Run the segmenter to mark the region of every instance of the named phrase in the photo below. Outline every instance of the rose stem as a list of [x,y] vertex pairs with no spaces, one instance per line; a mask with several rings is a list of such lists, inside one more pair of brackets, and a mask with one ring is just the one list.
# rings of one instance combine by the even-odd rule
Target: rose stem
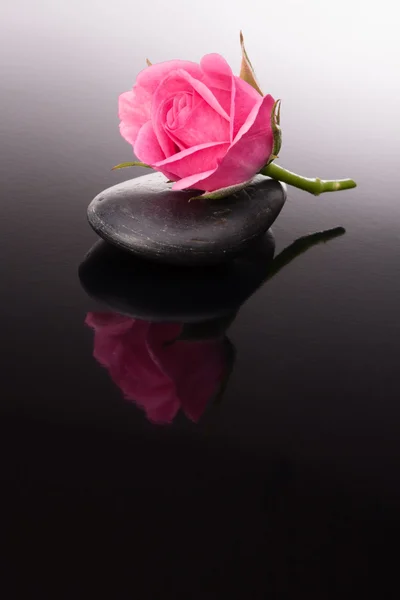
[[272,162],[261,170],[260,173],[267,176],[316,195],[325,192],[330,192],[354,188],[356,184],[352,179],[332,180],[322,180],[318,178],[312,179],[301,176],[287,170]]

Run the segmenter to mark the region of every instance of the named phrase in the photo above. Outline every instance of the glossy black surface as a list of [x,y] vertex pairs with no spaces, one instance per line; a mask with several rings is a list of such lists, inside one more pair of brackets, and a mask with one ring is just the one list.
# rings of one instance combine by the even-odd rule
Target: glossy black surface
[[[1,332],[0,437],[2,598],[17,598],[213,599],[230,598],[398,598],[398,543],[400,532],[400,241],[398,37],[392,2],[336,3],[282,1],[268,8],[261,1],[249,6],[204,1],[188,9],[179,1],[166,10],[164,3],[133,4],[124,0],[111,3],[40,2],[17,2],[1,7],[1,117],[0,320]],[[286,205],[274,225],[275,256],[303,235],[342,226],[347,233],[304,252],[266,283],[258,262],[217,334],[235,350],[223,397],[209,399],[196,423],[180,411],[169,425],[154,424],[137,404],[126,399],[108,370],[93,356],[95,332],[85,324],[88,313],[103,312],[127,298],[117,284],[114,295],[94,277],[91,299],[81,285],[78,270],[97,238],[85,219],[88,204],[100,191],[126,179],[127,171],[111,172],[112,165],[131,159],[131,149],[118,135],[117,94],[129,88],[147,55],[152,62],[178,57],[197,60],[208,51],[222,52],[237,71],[239,64],[238,32],[241,27],[262,88],[282,99],[283,148],[278,162],[294,171],[323,178],[352,176],[358,183],[356,190],[314,197],[289,188]],[[138,302],[161,282],[138,277],[127,290]],[[121,362],[117,375],[134,375],[137,362]],[[134,317],[130,301],[118,309]],[[170,298],[180,282],[171,280]],[[110,284],[112,272],[101,260]]]
[[259,175],[254,179],[254,183],[238,193],[219,200],[194,200],[201,192],[185,191],[173,192],[161,172],[152,174],[124,182],[105,190],[93,199],[88,208],[88,220],[95,231],[107,241],[138,256],[154,261],[170,264],[205,265],[229,261],[244,252],[269,229],[282,210],[286,197],[286,192],[282,184]]

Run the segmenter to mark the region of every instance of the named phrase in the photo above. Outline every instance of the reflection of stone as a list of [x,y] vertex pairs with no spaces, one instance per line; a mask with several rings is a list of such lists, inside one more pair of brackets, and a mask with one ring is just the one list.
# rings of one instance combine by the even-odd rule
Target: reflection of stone
[[145,261],[102,241],[97,242],[87,255],[79,268],[79,274],[82,286],[90,296],[111,308],[115,312],[145,320],[169,322],[196,323],[228,316],[237,312],[242,304],[262,285],[268,281],[298,256],[317,244],[326,242],[344,233],[344,229],[339,227],[300,238],[280,253],[277,257],[273,258],[275,245],[271,232],[264,236],[246,252],[239,257],[225,264],[193,269],[187,266],[172,266]]
[[88,313],[85,323],[95,330],[94,349],[93,353],[98,362],[108,369],[110,375],[128,400],[132,400],[144,410],[149,420],[158,423],[171,423],[180,408],[190,420],[197,422],[204,411],[209,400],[223,390],[232,367],[233,355],[231,345],[220,330],[215,338],[209,327],[205,339],[190,339],[182,324],[162,323],[151,323],[147,321],[141,321],[113,313]]
[[243,190],[220,200],[188,200],[201,193],[192,190],[173,192],[161,173],[155,173],[121,183],[103,191],[88,206],[88,219],[94,230],[105,240],[145,258],[176,264],[206,264],[223,262],[239,255],[268,230],[279,214],[285,202],[286,194],[282,184],[259,175],[254,178],[254,183]]
[[254,246],[240,257],[225,264],[205,267],[173,266],[143,260],[102,241],[95,244],[79,267],[79,274],[82,285],[89,295],[116,312],[144,320],[192,323],[206,321],[235,313],[241,305],[262,283],[268,275],[274,252],[274,240],[269,232]]

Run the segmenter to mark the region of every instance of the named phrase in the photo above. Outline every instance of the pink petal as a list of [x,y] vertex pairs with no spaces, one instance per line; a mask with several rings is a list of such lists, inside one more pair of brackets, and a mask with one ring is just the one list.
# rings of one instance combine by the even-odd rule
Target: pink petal
[[121,121],[120,126],[120,131],[123,138],[134,146],[140,128],[150,119],[151,109],[151,95],[136,86],[132,90],[124,93],[119,96],[119,117]]
[[232,94],[234,95],[235,89],[233,82],[233,74],[229,65],[221,55],[217,54],[207,54],[201,60],[200,65],[203,72],[203,81],[210,89],[213,93],[232,121],[233,114],[232,111],[233,106],[232,99]]
[[193,94],[183,94],[179,99],[175,96],[173,103],[173,118],[170,123],[166,123],[168,130],[175,130],[181,128],[186,122],[190,114],[193,109]]
[[271,128],[270,120],[274,99],[270,96],[265,96],[259,105],[255,106],[237,134],[233,143],[221,161],[216,171],[207,178],[191,186],[206,191],[212,191],[244,182],[252,178],[266,163],[272,152],[273,144],[273,134]]
[[201,70],[203,71],[204,77],[203,81],[209,86],[215,87],[219,89],[225,90],[230,92],[232,87],[232,71],[226,60],[220,55],[216,53],[206,54],[201,60],[200,63]]
[[229,117],[220,105],[215,97],[209,89],[200,81],[194,78],[187,72],[181,69],[179,69],[170,73],[159,85],[153,95],[151,117],[155,134],[164,153],[167,158],[175,154],[177,150],[176,145],[166,131],[165,127],[169,110],[173,107],[174,98],[179,94],[183,93],[192,94],[195,92],[216,112],[229,122]]
[[214,173],[218,167],[215,167],[214,169],[183,178],[175,182],[172,187],[173,191],[177,191],[192,188],[196,189],[196,184],[201,181],[205,179]]
[[156,64],[146,68],[139,73],[135,84],[132,90],[121,94],[119,98],[119,106],[120,130],[121,134],[130,144],[134,145],[140,129],[150,118],[151,114],[151,105],[153,95],[161,80],[165,78],[170,72],[179,69],[184,69],[189,73],[195,77],[202,77],[201,68],[195,63],[188,61],[174,60]]
[[166,124],[165,129],[172,139],[186,148],[189,148],[200,144],[212,142],[230,142],[230,130],[229,123],[214,110],[202,99],[192,108],[189,106],[183,108],[177,115],[172,127]]
[[239,130],[234,139],[233,145],[237,144],[244,136],[245,134],[247,135],[246,142],[255,137],[267,137],[270,142],[273,143],[273,135],[271,125],[271,114],[275,101],[271,95],[268,95],[262,98],[261,103],[259,103],[253,107],[246,120]]
[[160,146],[154,131],[153,126],[151,121],[149,121],[142,126],[137,137],[134,148],[136,156],[143,162],[150,165],[163,160],[165,156]]
[[133,123],[128,124],[127,122],[121,122],[119,126],[120,131],[121,135],[127,142],[133,146],[136,140],[139,131],[142,125],[137,123],[133,124]]
[[158,144],[162,150],[164,157],[167,158],[176,154],[178,150],[176,145],[174,142],[165,130],[165,125],[167,121],[167,116],[170,110],[173,109],[173,98],[171,97],[160,102],[160,104],[153,103],[152,118],[152,124],[155,135],[158,141]]
[[157,163],[153,163],[153,167],[165,174],[165,168],[169,173],[173,173],[178,178],[182,178],[194,175],[198,173],[202,173],[207,170],[215,169],[226,153],[229,147],[229,143],[225,142],[218,142],[214,143],[202,144],[180,152],[164,160]]
[[261,98],[259,93],[249,84],[238,77],[234,77],[235,94],[234,101],[234,107],[232,111],[233,116],[232,123],[232,140],[234,139],[240,129],[246,121],[253,108],[260,103]]
[[221,106],[209,88],[201,81],[193,77],[186,71],[179,69],[170,73],[160,84],[157,88],[154,94],[153,99],[152,120],[154,117],[154,111],[161,103],[167,99],[172,98],[181,92],[196,92],[218,113],[229,122],[230,118],[226,112]]
[[190,61],[176,60],[172,60],[155,64],[142,70],[137,77],[136,81],[136,85],[141,87],[152,96],[163,79],[173,71],[178,69],[182,69],[192,76],[198,79],[201,79],[202,74],[200,66],[196,63]]
[[[188,103],[190,99],[190,96],[188,99],[188,94],[183,94],[177,97],[176,96],[177,104],[176,111],[181,111]],[[175,100],[174,98],[174,102],[175,104]]]
[[171,107],[168,111],[166,118],[165,125],[169,128],[174,128],[178,127],[180,122],[185,114],[189,114],[192,108],[193,100],[193,94],[184,92],[178,94],[173,98]]

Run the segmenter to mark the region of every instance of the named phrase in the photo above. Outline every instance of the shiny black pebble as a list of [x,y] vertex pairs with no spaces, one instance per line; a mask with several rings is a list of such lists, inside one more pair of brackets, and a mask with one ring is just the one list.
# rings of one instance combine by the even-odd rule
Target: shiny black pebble
[[141,257],[171,264],[192,265],[216,264],[232,259],[244,252],[269,229],[278,216],[286,200],[286,189],[277,181],[258,175],[250,186],[228,197],[218,200],[190,199],[202,193],[197,191],[173,191],[161,173],[154,173],[123,182],[105,190],[93,199],[88,208],[88,221],[99,236],[118,247],[129,251]]

